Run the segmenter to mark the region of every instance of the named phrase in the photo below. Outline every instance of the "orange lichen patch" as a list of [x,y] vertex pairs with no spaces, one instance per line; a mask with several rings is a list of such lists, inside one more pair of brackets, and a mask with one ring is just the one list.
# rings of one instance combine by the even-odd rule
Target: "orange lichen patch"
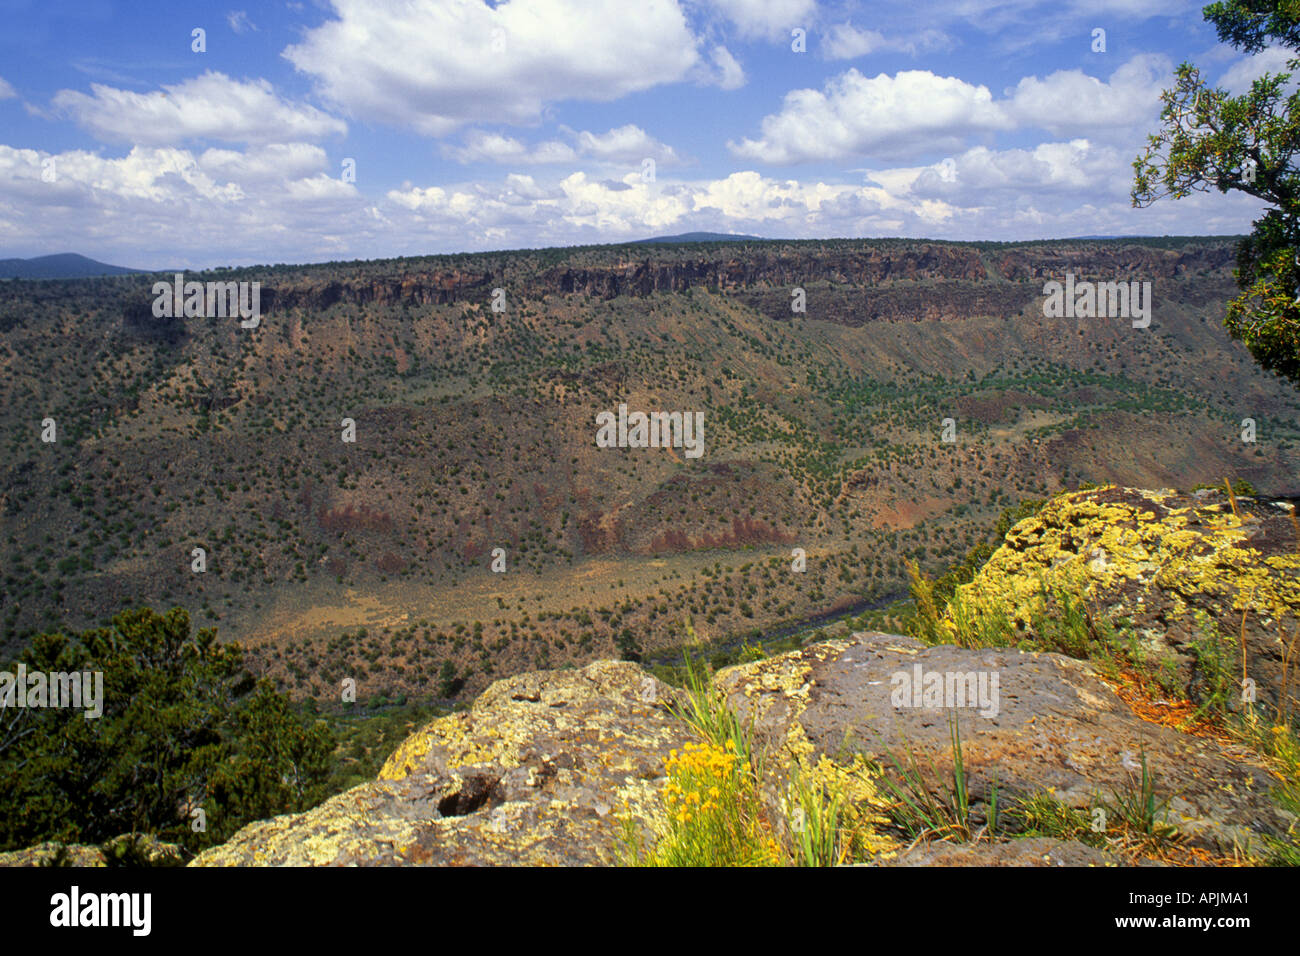
[[1181,731],[1193,736],[1211,739],[1227,744],[1235,743],[1233,739],[1218,723],[1197,714],[1198,707],[1190,700],[1168,699],[1166,691],[1150,678],[1130,669],[1121,669],[1116,676],[1100,676],[1130,708],[1142,720]]

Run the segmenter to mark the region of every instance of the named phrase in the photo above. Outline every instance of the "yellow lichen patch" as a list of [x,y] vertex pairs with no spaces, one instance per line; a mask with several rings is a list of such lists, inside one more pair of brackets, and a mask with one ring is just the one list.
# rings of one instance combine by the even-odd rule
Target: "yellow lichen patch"
[[[1163,505],[1172,495],[1122,489],[1122,500],[1095,500],[1097,496],[1114,488],[1057,497],[1036,515],[1017,524],[973,581],[958,588],[960,596],[977,607],[994,595],[1021,625],[1042,610],[1043,586],[1064,587],[1085,598],[1096,599],[1123,591],[1127,587],[1160,588],[1169,602],[1169,618],[1184,616],[1198,597],[1218,605],[1277,618],[1300,608],[1300,558],[1286,555],[1265,557],[1248,543],[1260,527],[1257,518],[1243,521],[1217,505],[1170,508]],[[951,615],[939,625],[950,634],[958,632]]]
[[761,718],[777,699],[788,701],[797,715],[806,705],[812,677],[812,663],[824,661],[843,652],[852,642],[841,640],[832,640],[758,661],[733,666],[720,672],[719,679],[726,685],[743,684],[746,699],[763,701],[763,712],[755,716]]
[[417,732],[406,738],[388,758],[378,774],[378,779],[395,781],[403,779],[422,763],[435,744],[441,741],[465,736],[464,727],[466,715],[457,714],[447,717],[437,718]]
[[451,768],[494,761],[500,756],[504,745],[501,728],[491,726],[484,728],[473,727],[469,714],[454,714],[436,719],[402,742],[381,768],[378,779],[395,781],[403,779],[424,764],[426,758],[435,746],[443,748],[446,755],[446,767]]
[[[600,661],[576,671],[527,673],[495,682],[478,698],[471,711],[436,719],[401,744],[384,765],[379,779],[400,780],[426,765],[436,748],[440,764],[448,769],[492,763],[503,769],[516,768],[538,751],[538,741],[552,738],[551,754],[590,736],[593,743],[605,740],[652,746],[658,742],[651,730],[664,724],[641,698],[645,673],[627,662]],[[609,748],[600,749],[601,762],[612,769],[632,769],[628,760],[616,765],[603,759]],[[664,685],[653,685],[655,700],[668,690]]]
[[771,657],[726,668],[718,675],[735,674],[744,676],[744,682],[748,684],[760,684],[765,690],[796,690],[806,683],[812,662],[822,662],[841,653],[854,643],[844,640],[828,640]]

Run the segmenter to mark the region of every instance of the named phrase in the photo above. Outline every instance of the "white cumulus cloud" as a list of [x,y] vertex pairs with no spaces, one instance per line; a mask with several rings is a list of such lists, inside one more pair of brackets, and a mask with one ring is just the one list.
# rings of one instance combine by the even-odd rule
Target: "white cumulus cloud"
[[795,28],[808,29],[817,13],[816,0],[713,0],[713,4],[734,26],[741,37],[749,39],[789,39],[791,30]]
[[922,145],[952,148],[959,137],[973,132],[1011,128],[1012,124],[987,87],[921,70],[866,77],[853,68],[829,81],[824,91],[803,88],[787,93],[780,112],[763,118],[761,138],[727,144],[736,155],[774,164],[841,158],[858,155],[900,156]]
[[266,80],[239,81],[217,72],[210,72],[150,93],[138,93],[92,83],[92,95],[70,90],[59,91],[53,99],[55,107],[66,113],[101,140],[146,145],[174,145],[194,140],[211,139],[230,142],[262,143],[308,140],[347,133],[346,123],[311,106],[291,103],[278,96]]
[[335,15],[283,53],[296,68],[314,79],[322,95],[352,114],[441,137],[471,122],[531,123],[538,120],[549,103],[565,100],[611,101],[627,94],[686,79],[701,61],[697,40],[676,0],[623,4],[596,4],[579,0],[508,0],[493,7],[475,0],[332,0]]
[[585,159],[603,163],[639,163],[646,159],[653,159],[656,163],[669,165],[681,162],[673,148],[659,141],[635,124],[628,124],[602,133],[566,130],[572,140],[572,145],[558,140],[549,140],[530,146],[516,138],[497,133],[474,130],[467,134],[463,146],[443,146],[443,155],[462,163],[483,162],[530,165],[574,163]]
[[1297,54],[1293,51],[1279,47],[1271,47],[1251,56],[1244,56],[1225,71],[1218,84],[1234,95],[1241,95],[1248,91],[1253,81],[1268,73],[1277,74],[1298,72],[1287,69],[1287,62]]
[[1118,67],[1107,82],[1085,74],[1080,70],[1057,71],[1042,79],[1027,77],[1017,83],[1005,108],[1018,125],[1045,129],[1055,134],[1067,133],[1073,130],[1141,126],[1149,125],[1158,111],[1160,93],[1172,80],[1172,65],[1167,58],[1157,55],[1139,55]]
[[719,45],[713,48],[710,55],[712,67],[712,71],[708,74],[712,83],[726,90],[738,89],[746,83],[746,76],[742,66],[730,51],[724,46]]
[[1057,71],[1044,78],[1026,77],[999,99],[985,86],[924,70],[914,70],[868,77],[852,68],[828,81],[823,90],[797,89],[786,94],[781,110],[762,119],[760,136],[727,144],[734,155],[775,164],[838,159],[859,156],[898,160],[920,152],[956,151],[970,136],[1042,128],[1057,136],[1108,130],[1139,131],[1151,126],[1158,114],[1160,93],[1172,73],[1168,59],[1155,55],[1138,55],[1120,66],[1105,81],[1076,70]]

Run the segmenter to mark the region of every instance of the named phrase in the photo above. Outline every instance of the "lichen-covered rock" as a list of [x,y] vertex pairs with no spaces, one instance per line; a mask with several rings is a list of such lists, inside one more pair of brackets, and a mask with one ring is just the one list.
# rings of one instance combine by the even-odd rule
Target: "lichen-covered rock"
[[99,845],[67,844],[52,841],[19,850],[0,853],[0,867],[106,867],[111,865],[150,866],[166,867],[183,865],[184,859],[181,847],[160,841],[150,834],[122,834]]
[[[1043,583],[1083,594],[1095,613],[1124,626],[1157,663],[1168,662],[1190,697],[1199,702],[1211,691],[1212,679],[1196,649],[1217,638],[1225,656],[1234,692],[1245,676],[1255,683],[1257,700],[1272,714],[1285,694],[1292,712],[1300,710],[1300,681],[1295,680],[1295,650],[1300,650],[1300,530],[1293,502],[1237,497],[1234,504],[1225,491],[1204,490],[1189,494],[1110,487],[1055,497],[1036,515],[1017,524],[972,582],[958,589],[976,602],[990,595],[1025,625],[1042,601]],[[1244,674],[1239,653],[1244,632],[1246,655]],[[1238,707],[1242,695],[1235,691],[1226,703]],[[951,618],[941,624],[953,635],[957,631]],[[1283,663],[1292,647],[1290,675]]]
[[94,845],[68,844],[51,841],[12,851],[0,852],[0,867],[42,867],[57,866],[80,867],[105,867],[106,863],[102,849]]
[[250,824],[224,845],[205,851],[191,865],[372,865],[395,864],[491,865],[584,865],[616,862],[621,817],[630,817],[649,828],[661,815],[658,793],[665,778],[665,757],[690,738],[684,725],[667,711],[674,691],[633,664],[605,661],[578,669],[523,674],[493,683],[468,711],[437,719],[405,741],[384,765],[377,780],[340,794],[311,811]]
[[[1046,791],[1073,808],[1096,807],[1139,784],[1142,754],[1156,782],[1156,798],[1169,801],[1169,817],[1192,845],[1220,855],[1257,845],[1260,833],[1281,833],[1290,820],[1270,799],[1271,777],[1248,750],[1144,720],[1085,662],[1055,654],[924,645],[909,637],[863,632],[721,671],[717,683],[755,736],[756,751],[763,755],[763,793],[779,831],[786,816],[779,807],[795,772],[846,796],[864,837],[861,844],[876,862],[904,865],[1089,865],[1113,862],[1108,854],[1077,845],[1015,840],[960,850],[950,846],[905,849],[884,823],[889,793],[879,777],[894,753],[904,762],[910,752],[935,788],[952,780],[949,712],[957,710],[970,799],[980,813],[997,785],[1001,807]],[[205,851],[190,865],[580,865],[618,863],[623,819],[633,820],[647,839],[664,824],[662,801],[666,756],[693,736],[666,706],[673,691],[631,663],[599,662],[579,670],[536,672],[495,682],[469,711],[437,719],[400,745],[375,780],[338,795],[311,811],[250,824],[222,846]],[[895,698],[898,674],[916,675],[997,674],[997,694],[966,708],[919,707],[912,697]]]
[[[1091,664],[1058,654],[1002,649],[971,650],[948,645],[927,646],[909,637],[863,632],[851,638],[812,645],[770,659],[729,668],[718,675],[718,682],[744,723],[753,723],[757,749],[766,753],[769,767],[813,766],[827,759],[845,767],[860,758],[880,767],[907,766],[910,752],[934,789],[951,784],[953,759],[949,714],[956,714],[971,802],[988,803],[996,783],[1001,804],[1047,792],[1070,807],[1085,808],[1108,802],[1139,785],[1142,754],[1156,782],[1157,799],[1170,799],[1169,819],[1194,845],[1224,853],[1259,842],[1259,834],[1284,832],[1289,820],[1270,799],[1271,776],[1247,750],[1143,720],[1096,674]],[[976,705],[930,706],[908,693],[896,696],[905,677],[910,688],[918,672],[969,690],[982,672],[995,693]]]

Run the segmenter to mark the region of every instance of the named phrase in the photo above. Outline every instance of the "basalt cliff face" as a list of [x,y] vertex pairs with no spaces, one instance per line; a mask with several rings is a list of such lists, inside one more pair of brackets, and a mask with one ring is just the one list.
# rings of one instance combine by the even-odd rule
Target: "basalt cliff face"
[[[1167,249],[1080,241],[983,248],[952,243],[900,242],[871,246],[765,243],[746,248],[720,244],[694,252],[651,250],[588,251],[589,262],[548,266],[525,256],[499,258],[489,255],[473,256],[472,264],[429,262],[428,266],[402,270],[401,277],[384,275],[379,263],[360,270],[362,274],[346,279],[317,279],[309,271],[302,281],[264,290],[263,308],[319,311],[338,305],[428,306],[460,302],[479,303],[489,298],[493,288],[526,290],[529,297],[581,295],[603,300],[685,292],[692,289],[735,290],[750,302],[778,301],[777,319],[790,316],[788,288],[798,286],[891,286],[895,283],[954,283],[954,289],[983,294],[952,297],[968,316],[1005,312],[1007,284],[1060,279],[1068,271],[1081,279],[1131,277],[1152,281],[1182,279],[1199,275],[1226,277],[1235,256],[1230,242]],[[1032,298],[1033,289],[1018,290],[1016,301]],[[764,288],[783,294],[763,297]]]

